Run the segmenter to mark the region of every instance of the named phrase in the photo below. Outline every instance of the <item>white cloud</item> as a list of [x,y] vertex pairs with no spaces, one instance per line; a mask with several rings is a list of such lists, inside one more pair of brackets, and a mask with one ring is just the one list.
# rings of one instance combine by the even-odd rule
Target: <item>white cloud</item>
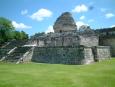
[[45,32],[45,33],[54,32],[53,28],[54,27],[50,25],[49,27],[48,25],[48,28]]
[[50,10],[46,9],[42,9],[44,8],[40,9],[36,12],[31,15],[30,18],[32,18],[34,20],[41,21],[45,18],[50,17],[52,16],[52,12]]
[[105,15],[106,18],[111,18],[115,16],[113,13],[108,13],[106,14]]
[[109,26],[112,27],[110,28],[115,27],[115,25]]
[[87,12],[88,11],[88,7],[86,5],[82,4],[81,5],[77,5],[72,11],[73,12],[79,13],[83,12]]
[[78,21],[76,23],[78,31],[79,29],[82,25],[87,25],[87,26],[89,25],[81,21]]
[[31,26],[29,26],[22,23],[17,23],[16,21],[12,21],[12,25],[17,29],[28,29],[33,27]]
[[23,11],[22,9],[21,14],[24,15],[28,13],[28,10],[26,9],[24,10]]
[[81,20],[85,19],[85,16],[81,16],[80,19]]

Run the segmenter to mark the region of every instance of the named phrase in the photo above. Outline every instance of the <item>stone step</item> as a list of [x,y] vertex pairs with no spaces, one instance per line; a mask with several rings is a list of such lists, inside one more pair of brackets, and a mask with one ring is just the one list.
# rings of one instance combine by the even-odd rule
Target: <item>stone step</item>
[[8,62],[17,62],[21,57],[22,59],[23,55],[32,47],[18,47],[13,51],[15,52],[13,52],[6,57],[3,61]]

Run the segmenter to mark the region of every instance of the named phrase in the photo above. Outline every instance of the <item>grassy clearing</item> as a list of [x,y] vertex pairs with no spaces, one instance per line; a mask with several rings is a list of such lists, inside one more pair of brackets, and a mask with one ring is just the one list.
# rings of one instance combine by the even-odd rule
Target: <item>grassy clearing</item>
[[106,61],[105,61],[93,64],[87,65],[70,65],[52,64],[40,64],[35,63],[25,64],[8,64],[0,63],[0,87],[115,87],[115,59],[110,60]]

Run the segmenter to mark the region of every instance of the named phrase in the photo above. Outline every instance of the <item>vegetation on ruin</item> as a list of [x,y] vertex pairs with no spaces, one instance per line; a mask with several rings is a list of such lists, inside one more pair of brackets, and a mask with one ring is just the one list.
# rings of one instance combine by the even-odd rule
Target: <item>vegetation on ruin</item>
[[100,62],[98,62],[93,64],[85,65],[71,65],[53,64],[47,64],[37,63],[19,64],[8,64],[0,63],[0,87],[114,87],[115,85],[115,59],[110,59],[112,60],[107,60]]

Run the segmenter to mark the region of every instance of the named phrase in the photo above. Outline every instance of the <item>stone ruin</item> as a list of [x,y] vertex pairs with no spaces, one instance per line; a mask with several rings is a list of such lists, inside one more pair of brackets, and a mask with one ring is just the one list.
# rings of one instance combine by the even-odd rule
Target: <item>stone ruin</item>
[[10,53],[6,55],[1,57],[1,61],[15,62],[18,63],[31,61],[35,62],[44,63],[65,64],[86,64],[112,58],[111,57],[110,52],[110,47],[108,46],[99,46],[99,37],[89,26],[87,27],[83,26],[80,28],[82,28],[81,30],[77,30],[77,27],[75,22],[72,16],[69,12],[65,12],[58,18],[54,24],[53,29],[54,27],[54,33],[50,33],[46,34],[33,36],[26,44],[20,47],[13,48],[12,50],[10,49],[11,52]]
[[76,24],[72,16],[69,12],[67,12],[63,13],[60,17],[58,17],[53,27],[55,33],[68,32],[76,30],[77,28]]

